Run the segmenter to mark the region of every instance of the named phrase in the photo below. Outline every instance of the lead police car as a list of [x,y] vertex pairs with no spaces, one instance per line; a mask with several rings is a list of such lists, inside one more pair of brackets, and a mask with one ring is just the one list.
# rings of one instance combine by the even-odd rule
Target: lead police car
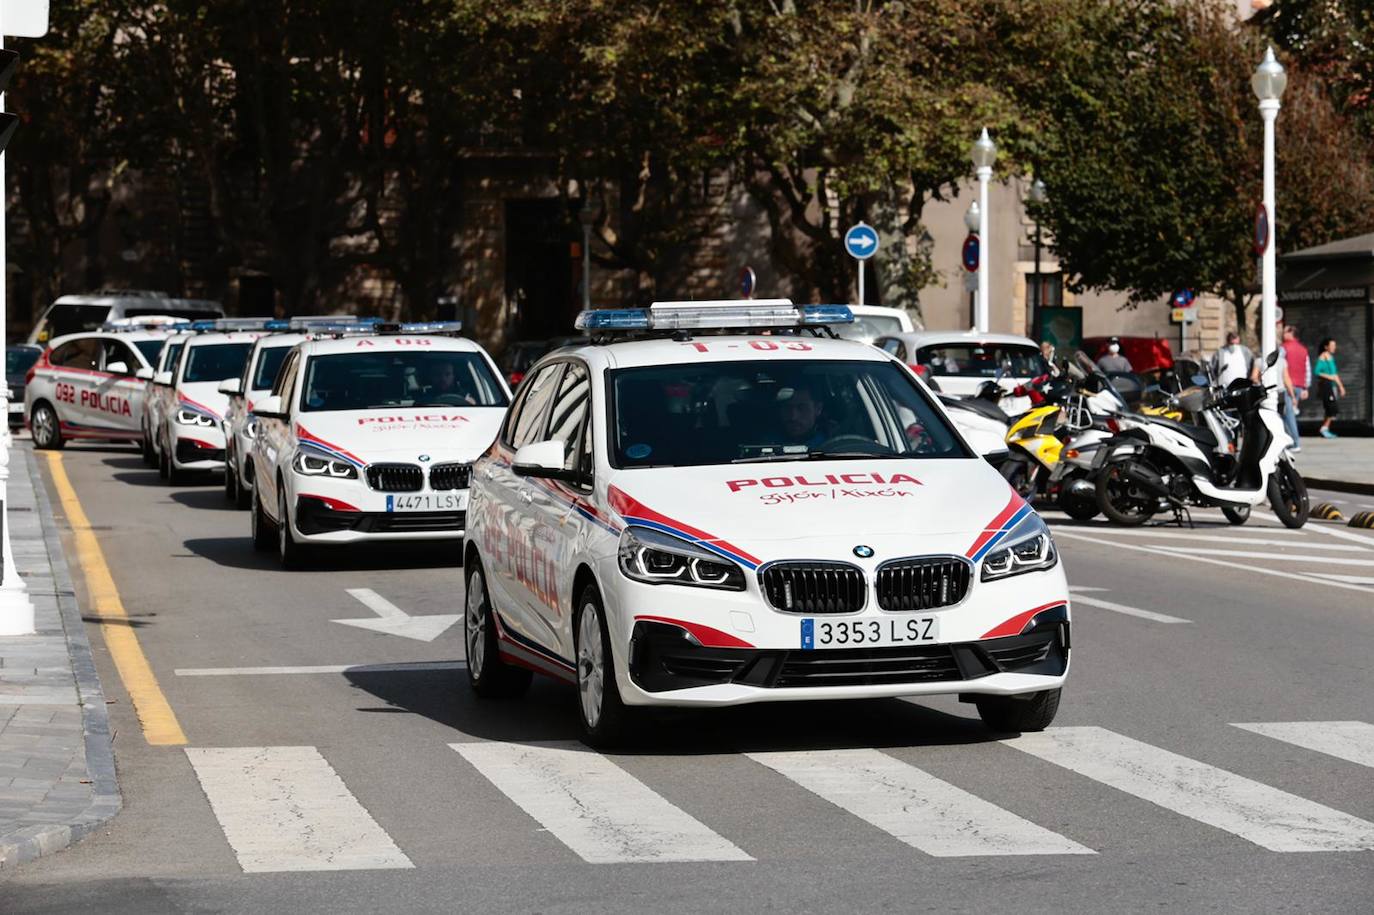
[[846,306],[795,306],[783,300],[751,303],[661,303],[646,310],[586,311],[577,321],[595,343],[546,356],[527,376],[495,443],[475,465],[465,551],[467,671],[479,696],[516,695],[528,685],[530,669],[577,683],[584,734],[595,744],[612,741],[624,731],[630,706],[719,706],[753,702],[957,693],[974,701],[986,723],[997,729],[1041,729],[1053,719],[1069,662],[1069,594],[1049,530],[994,469],[969,449],[911,370],[870,345],[831,338],[826,326],[851,319]]
[[457,322],[378,326],[377,334],[305,341],[292,350],[277,375],[270,395],[254,403],[258,431],[253,441],[252,535],[255,547],[266,550],[275,546],[285,567],[297,566],[307,545],[347,544],[368,540],[461,539],[465,527],[470,463],[490,445],[509,402],[509,392],[489,355],[472,340],[435,335],[459,330]]
[[68,439],[92,439],[122,441],[140,440],[145,386],[135,377],[140,370],[145,370],[162,345],[163,334],[135,329],[130,331],[109,331],[72,334],[54,340],[30,369],[25,389],[25,409],[37,448],[60,449]]

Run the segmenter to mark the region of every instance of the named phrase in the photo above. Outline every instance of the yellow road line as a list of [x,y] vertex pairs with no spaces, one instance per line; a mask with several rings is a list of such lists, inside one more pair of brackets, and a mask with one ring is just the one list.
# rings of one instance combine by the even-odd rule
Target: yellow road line
[[148,743],[155,745],[185,745],[187,739],[146,658],[118,592],[100,546],[69,479],[59,453],[43,452],[48,459],[53,483],[73,532],[77,557],[85,576],[90,603],[89,612],[100,620],[100,630],[122,681],[131,699]]

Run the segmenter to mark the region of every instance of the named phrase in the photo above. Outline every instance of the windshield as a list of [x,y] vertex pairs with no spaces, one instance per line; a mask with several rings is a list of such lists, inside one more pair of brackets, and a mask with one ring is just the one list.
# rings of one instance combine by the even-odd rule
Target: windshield
[[878,337],[901,333],[903,329],[901,320],[895,316],[877,315],[856,315],[852,324],[834,326],[835,333],[842,338],[870,342]]
[[238,343],[210,344],[194,346],[189,350],[187,361],[181,380],[188,383],[201,382],[220,381],[241,375],[252,343]]
[[6,378],[22,377],[36,361],[41,352],[40,350],[22,347],[7,348],[6,355]]
[[624,369],[612,372],[612,456],[615,467],[684,466],[788,460],[863,458],[949,458],[970,456],[950,427],[925,395],[897,365],[888,361],[731,362]]
[[184,342],[166,344],[166,359],[163,364],[162,371],[174,371],[181,351],[184,346]]
[[151,365],[155,364],[159,354],[164,346],[165,341],[158,339],[140,341],[134,344],[147,362]]
[[484,359],[477,352],[348,353],[314,356],[307,363],[301,408],[304,412],[372,409],[394,407],[455,406],[503,407],[507,405],[506,395]]
[[110,306],[104,305],[63,303],[53,305],[43,319],[48,334],[47,340],[73,333],[98,330],[110,315]]
[[261,348],[250,386],[250,390],[264,390],[272,388],[281,365],[293,347],[286,345]]
[[917,363],[928,367],[933,376],[983,377],[990,378],[997,376],[999,367],[1003,376],[1017,378],[1031,378],[1047,373],[1048,367],[1038,348],[1023,344],[957,343],[922,347],[917,353]]

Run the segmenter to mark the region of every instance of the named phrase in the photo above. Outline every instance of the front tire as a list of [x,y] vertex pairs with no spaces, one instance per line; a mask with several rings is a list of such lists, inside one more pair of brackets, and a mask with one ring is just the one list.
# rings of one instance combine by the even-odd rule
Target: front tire
[[1013,453],[1001,466],[1000,471],[1018,495],[1029,501],[1033,497],[1036,487],[1034,469],[1030,462],[1026,457]]
[[1286,527],[1294,529],[1302,527],[1308,519],[1310,512],[1310,502],[1305,482],[1294,466],[1285,460],[1280,460],[1270,477],[1268,485],[1268,497],[1272,508],[1278,518]]
[[1061,696],[1061,688],[1057,688],[1025,695],[1011,696],[981,696],[975,699],[975,704],[983,721],[991,730],[999,732],[1031,732],[1042,731],[1051,724],[1056,715]]
[[236,478],[235,483],[235,506],[240,509],[246,509],[250,507],[252,495],[252,490],[246,487],[243,482],[243,476],[253,479],[254,470],[251,463],[245,466],[245,473],[241,476]]
[[54,409],[45,402],[40,402],[33,407],[30,421],[32,438],[37,448],[48,450],[60,450],[66,443],[61,433],[60,421]]
[[577,641],[576,650],[579,717],[581,721],[584,741],[595,748],[608,748],[622,743],[628,733],[632,717],[631,710],[624,705],[619,694],[610,640],[605,619],[604,605],[595,585],[588,585],[583,591],[578,604],[580,608],[576,624]]
[[1113,464],[1104,468],[1098,476],[1096,483],[1096,495],[1098,506],[1108,519],[1124,526],[1138,526],[1145,523],[1154,513],[1155,499],[1151,496],[1131,492],[1136,488],[1123,473],[1123,464]]
[[265,552],[272,550],[276,544],[273,529],[261,505],[257,490],[255,489],[252,496],[251,514],[250,519],[252,544],[256,551]]
[[279,559],[283,568],[287,570],[296,570],[302,568],[305,563],[307,547],[297,542],[291,529],[285,487],[279,482],[278,491],[278,501],[279,515],[277,525],[277,543]]
[[145,429],[144,434],[140,441],[142,457],[144,464],[150,468],[157,466],[157,454],[154,448],[151,436]]
[[1091,495],[1080,495],[1073,492],[1073,484],[1077,482],[1077,478],[1064,481],[1061,485],[1057,500],[1059,508],[1072,519],[1079,521],[1088,521],[1096,517],[1100,512],[1095,496],[1095,492]]
[[226,500],[237,507],[239,500],[238,492],[239,486],[239,480],[232,452],[226,451],[224,478],[224,492]]
[[491,605],[480,561],[474,560],[467,577],[466,602],[464,617],[468,682],[474,693],[484,699],[514,698],[523,695],[531,683],[532,675],[529,670],[507,664],[500,658],[494,611]]

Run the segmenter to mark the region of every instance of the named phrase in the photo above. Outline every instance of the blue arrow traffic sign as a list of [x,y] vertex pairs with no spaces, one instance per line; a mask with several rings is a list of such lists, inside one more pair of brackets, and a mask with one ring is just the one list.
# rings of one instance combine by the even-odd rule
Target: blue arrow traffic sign
[[859,260],[865,260],[871,258],[876,252],[879,246],[879,241],[876,229],[862,222],[858,222],[845,233],[844,242],[846,251],[853,257]]

